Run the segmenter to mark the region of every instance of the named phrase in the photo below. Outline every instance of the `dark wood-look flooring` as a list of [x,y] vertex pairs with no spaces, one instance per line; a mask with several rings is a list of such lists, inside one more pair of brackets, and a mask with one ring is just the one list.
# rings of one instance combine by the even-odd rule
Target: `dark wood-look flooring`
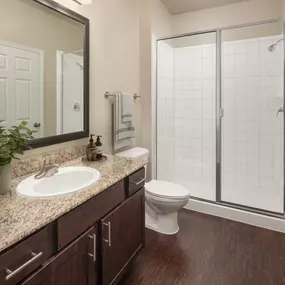
[[119,285],[278,285],[285,284],[285,234],[275,232],[224,219],[184,210],[179,213],[180,231],[177,235],[171,236],[161,235],[147,229],[146,242],[146,247],[135,262],[132,268]]

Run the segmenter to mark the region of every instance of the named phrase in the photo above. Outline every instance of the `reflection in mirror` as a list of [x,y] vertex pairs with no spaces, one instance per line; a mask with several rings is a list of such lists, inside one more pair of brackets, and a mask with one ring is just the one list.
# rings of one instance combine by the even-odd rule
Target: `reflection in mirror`
[[24,120],[28,122],[28,127],[39,132],[34,134],[34,138],[40,138],[83,131],[84,109],[83,91],[84,83],[84,25],[60,13],[31,0],[11,0],[1,1],[0,18],[4,25],[0,25],[0,120],[2,125],[6,127],[17,125]]

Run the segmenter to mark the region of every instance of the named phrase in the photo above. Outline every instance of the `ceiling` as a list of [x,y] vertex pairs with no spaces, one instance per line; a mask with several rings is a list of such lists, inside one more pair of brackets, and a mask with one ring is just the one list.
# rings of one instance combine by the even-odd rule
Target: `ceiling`
[[167,9],[171,14],[178,14],[190,12],[205,9],[221,6],[240,2],[244,1],[248,1],[246,0],[161,0]]

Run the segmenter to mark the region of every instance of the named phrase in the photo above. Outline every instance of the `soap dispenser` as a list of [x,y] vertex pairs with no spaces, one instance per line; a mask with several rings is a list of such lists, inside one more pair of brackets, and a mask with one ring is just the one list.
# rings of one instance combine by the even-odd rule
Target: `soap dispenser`
[[101,160],[103,156],[103,146],[101,140],[100,142],[100,138],[102,138],[102,136],[98,135],[97,138],[95,145],[96,146],[97,154],[97,160]]
[[94,143],[93,136],[95,135],[91,134],[90,137],[89,143],[86,148],[86,157],[87,161],[92,161],[96,160],[97,153],[96,152],[96,145]]

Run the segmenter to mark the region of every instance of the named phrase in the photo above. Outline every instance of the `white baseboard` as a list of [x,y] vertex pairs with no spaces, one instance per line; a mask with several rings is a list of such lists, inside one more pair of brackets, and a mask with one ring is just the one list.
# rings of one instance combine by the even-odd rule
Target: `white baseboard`
[[197,200],[190,199],[188,203],[184,208],[187,209],[219,217],[247,224],[263,228],[280,232],[285,233],[285,220],[280,218],[272,217],[260,214],[248,212],[243,210],[236,209],[224,206]]

